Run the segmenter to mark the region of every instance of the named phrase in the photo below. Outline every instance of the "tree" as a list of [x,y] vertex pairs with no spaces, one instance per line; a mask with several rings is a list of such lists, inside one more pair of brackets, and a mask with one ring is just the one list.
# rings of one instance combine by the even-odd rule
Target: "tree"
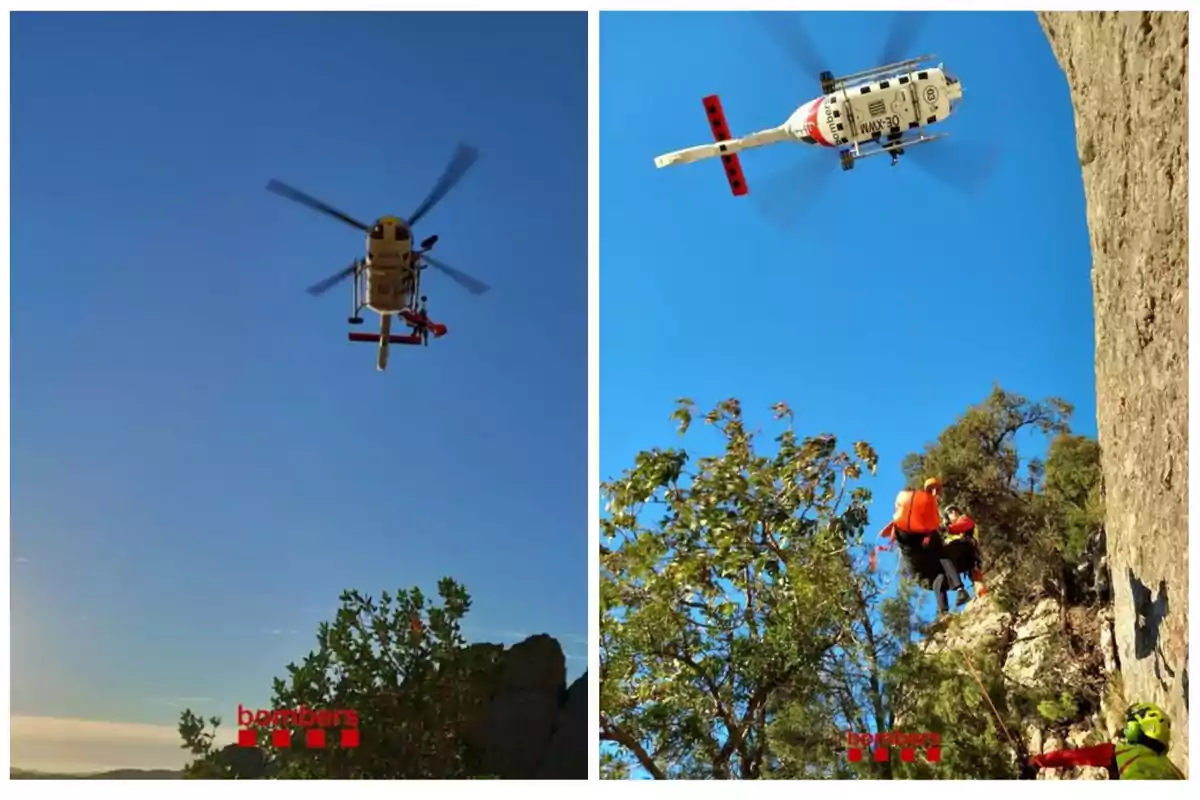
[[1050,507],[1051,515],[1049,521],[1062,545],[1063,556],[1070,565],[1078,564],[1084,556],[1090,542],[1102,535],[1104,527],[1103,479],[1098,441],[1063,431],[1050,445],[1045,468],[1045,495]]
[[198,758],[184,768],[183,777],[195,779],[256,779],[272,776],[275,766],[267,751],[257,747],[241,747],[234,743],[219,749],[214,749],[216,734],[221,724],[220,718],[215,716],[205,720],[196,715],[189,709],[182,712],[178,730],[184,742],[182,746]]
[[[775,406],[775,421],[784,423],[771,455],[758,448],[736,400],[727,400],[702,417],[722,439],[718,455],[697,457],[683,448],[644,450],[621,476],[602,485],[605,502],[600,547],[602,777],[623,777],[637,770],[657,778],[1014,778],[1025,754],[1017,732],[1029,709],[1050,704],[1050,693],[1026,696],[1003,677],[997,655],[1002,642],[972,642],[960,649],[928,652],[929,630],[917,615],[915,586],[905,578],[896,594],[886,581],[866,568],[863,538],[871,495],[858,481],[876,468],[876,453],[863,441],[843,453],[830,433],[799,439],[785,404]],[[1070,405],[1056,398],[1035,403],[997,388],[982,404],[971,408],[919,454],[904,459],[910,483],[933,473],[943,478],[948,498],[968,508],[1009,570],[1055,570],[1081,531],[1092,531],[1098,521],[1098,453],[1092,442],[1069,433]],[[954,743],[935,767],[922,761],[848,762],[845,732],[876,733],[897,730],[938,732]],[[1015,439],[1030,428],[1056,438],[1044,463],[1020,455]],[[673,416],[686,436],[696,413],[691,400],[680,400]],[[1055,708],[1072,699],[1052,686]],[[1035,581],[1033,593],[1048,590]]]
[[[996,386],[983,402],[971,407],[919,453],[908,454],[902,465],[909,484],[917,484],[924,476],[937,475],[943,482],[943,504],[953,503],[966,509],[981,526],[980,548],[989,571],[1008,574],[1000,593],[1007,606],[1013,607],[1042,592],[1059,597],[1065,602],[1076,597],[1072,575],[1090,539],[1103,532],[1099,446],[1094,440],[1071,433],[1069,422],[1074,408],[1059,397],[1036,402]],[[1015,440],[1032,431],[1050,440],[1046,461],[1035,458],[1022,459]]]
[[[1106,574],[1099,558],[1103,550],[1103,507],[1099,444],[1095,440],[1070,432],[1071,404],[1053,397],[1037,403],[996,386],[983,402],[971,407],[919,454],[910,454],[903,463],[909,481],[936,474],[943,480],[945,502],[961,506],[980,524],[980,545],[986,572],[1003,580],[992,584],[994,594],[1006,610],[1016,611],[1049,595],[1059,601],[1061,628],[1050,647],[1062,647],[1053,667],[1039,676],[1039,690],[1014,685],[992,670],[995,681],[988,693],[1010,726],[1019,719],[1036,715],[1049,722],[1061,721],[1064,706],[1081,716],[1098,707],[1104,681],[1095,614],[1067,614],[1072,604],[1093,604],[1103,596],[1097,588]],[[1045,460],[1021,457],[1015,440],[1029,433],[1039,433],[1049,440]],[[996,658],[979,660],[991,669]]]
[[[866,442],[855,443],[852,454],[839,451],[831,434],[798,439],[785,404],[774,406],[775,420],[787,420],[773,457],[757,454],[736,400],[725,401],[703,418],[724,437],[722,455],[698,458],[689,472],[690,454],[677,448],[639,453],[633,468],[601,488],[609,503],[601,526],[601,739],[615,745],[608,772],[630,763],[656,778],[757,778],[773,767],[768,734],[776,695],[787,686],[796,697],[807,690],[814,700],[829,704],[815,683],[824,659],[839,646],[850,644],[850,628],[861,607],[848,548],[861,542],[870,494],[856,483],[864,471],[874,472],[877,457]],[[681,399],[674,416],[685,434],[693,421],[693,402]]]
[[1037,491],[1043,467],[1036,459],[1022,460],[1016,444],[1017,437],[1028,431],[1038,431],[1047,437],[1067,432],[1072,406],[1057,397],[1036,403],[996,386],[983,402],[970,408],[921,452],[908,455],[903,462],[904,472],[910,483],[916,483],[924,476],[937,475],[943,483],[943,502],[953,502],[969,509],[975,517],[991,521],[985,547],[992,559],[1003,560],[1013,553],[1021,551],[1037,528],[1036,521],[1029,516],[1028,497]]
[[[287,680],[275,678],[272,704],[275,709],[354,709],[362,732],[358,747],[342,748],[336,738],[321,749],[305,748],[302,733],[296,732],[291,749],[270,748],[267,731],[260,731],[261,751],[253,748],[212,749],[218,717],[205,723],[188,710],[181,716],[180,731],[186,748],[199,758],[185,769],[188,777],[356,778],[361,779],[430,778],[466,778],[479,776],[478,760],[469,743],[468,726],[491,693],[499,647],[467,646],[460,625],[471,604],[465,589],[447,577],[437,584],[441,604],[431,604],[419,588],[383,594],[378,602],[355,591],[345,591],[334,623],[320,623],[316,648],[299,664],[287,665]],[[261,753],[259,765],[245,763],[245,752]]]

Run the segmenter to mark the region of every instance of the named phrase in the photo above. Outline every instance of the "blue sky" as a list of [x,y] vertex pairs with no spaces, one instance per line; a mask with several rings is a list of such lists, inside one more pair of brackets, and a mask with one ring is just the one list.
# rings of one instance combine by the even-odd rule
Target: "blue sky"
[[[12,26],[12,396],[13,714],[173,724],[180,704],[231,718],[237,703],[267,702],[271,678],[311,647],[316,624],[331,615],[343,588],[382,591],[456,577],[475,597],[467,632],[475,639],[506,642],[535,631],[560,637],[575,675],[586,666],[587,599],[586,360],[587,286],[587,50],[585,14],[102,15],[15,15]],[[362,234],[264,191],[269,178],[285,180],[360,218],[411,214],[462,139],[480,148],[482,158],[461,185],[417,227],[418,235],[440,234],[439,257],[495,287],[475,298],[433,272],[426,279],[431,314],[451,331],[427,349],[394,349],[388,373],[376,373],[374,346],[346,342],[348,291],[313,299],[302,290],[363,253]]]
[[[801,435],[834,432],[844,444],[865,438],[881,455],[879,476],[867,484],[875,493],[872,534],[886,522],[903,478],[899,464],[987,394],[994,382],[1034,399],[1058,394],[1075,404],[1074,429],[1095,436],[1092,305],[1089,242],[1068,86],[1033,13],[932,13],[913,42],[911,56],[933,52],[964,82],[965,96],[955,115],[942,126],[951,139],[910,150],[910,157],[969,165],[975,153],[996,155],[990,179],[972,194],[949,188],[909,161],[892,170],[884,157],[862,161],[848,174],[838,170],[836,152],[785,144],[741,154],[750,197],[732,197],[717,160],[656,170],[654,156],[712,141],[700,98],[717,93],[735,137],[780,124],[800,105],[819,94],[817,79],[792,62],[749,13],[603,13],[601,20],[601,478],[616,477],[641,449],[678,443],[669,415],[676,397],[691,396],[706,409],[725,397],[739,397],[751,423],[767,427],[772,402],[790,403]],[[893,12],[797,14],[836,75],[876,67],[894,17]],[[828,163],[826,183],[801,202],[816,173],[801,165],[791,198],[798,213],[789,229],[770,223],[758,198],[790,199],[779,187],[793,167],[805,161]],[[688,437],[690,447],[716,444],[702,434]]]

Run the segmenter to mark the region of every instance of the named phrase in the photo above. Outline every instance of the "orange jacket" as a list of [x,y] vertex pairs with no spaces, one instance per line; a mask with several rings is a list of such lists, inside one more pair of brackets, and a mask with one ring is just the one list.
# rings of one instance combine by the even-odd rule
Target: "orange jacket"
[[[882,551],[890,551],[897,545],[897,533],[900,532],[895,523],[891,522],[880,533],[878,538],[886,540],[886,543],[872,548],[869,554],[869,569],[873,572],[877,565],[877,552]],[[928,546],[932,538],[932,533],[925,535],[922,540],[922,546]]]
[[923,490],[904,489],[897,494],[892,522],[902,532],[913,534],[932,534],[941,527],[941,520],[937,498],[933,493]]

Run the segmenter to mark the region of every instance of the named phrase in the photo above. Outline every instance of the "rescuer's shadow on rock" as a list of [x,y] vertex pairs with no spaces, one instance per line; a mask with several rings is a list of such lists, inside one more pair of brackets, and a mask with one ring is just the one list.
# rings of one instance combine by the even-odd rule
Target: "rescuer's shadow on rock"
[[1135,658],[1139,660],[1153,656],[1155,675],[1164,690],[1168,689],[1168,681],[1163,675],[1164,671],[1169,678],[1173,679],[1176,673],[1168,663],[1161,646],[1160,636],[1162,623],[1169,612],[1169,594],[1166,580],[1160,580],[1156,596],[1134,573],[1131,568],[1126,568],[1135,614],[1134,644]]

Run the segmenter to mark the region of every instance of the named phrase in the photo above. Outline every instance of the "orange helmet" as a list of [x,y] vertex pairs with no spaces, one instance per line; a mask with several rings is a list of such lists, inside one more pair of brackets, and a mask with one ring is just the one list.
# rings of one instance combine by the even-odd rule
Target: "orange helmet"
[[942,487],[940,479],[936,477],[931,477],[925,481],[923,487],[927,491],[938,489],[939,491]]

